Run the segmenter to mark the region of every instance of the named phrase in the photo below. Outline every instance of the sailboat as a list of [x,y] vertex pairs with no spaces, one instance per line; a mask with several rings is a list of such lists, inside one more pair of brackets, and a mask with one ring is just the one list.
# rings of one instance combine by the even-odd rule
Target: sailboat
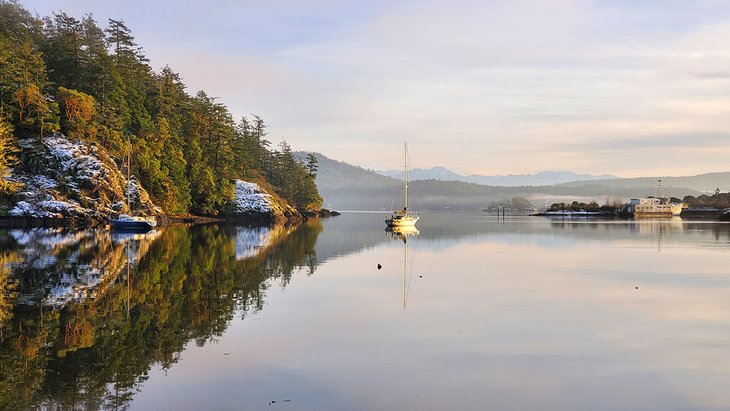
[[[109,220],[113,229],[120,230],[148,230],[157,226],[156,218],[152,216],[138,216],[127,214],[120,214],[118,218]],[[130,192],[129,187],[131,163],[131,143],[128,137],[127,169],[126,194],[126,204],[131,213],[130,202]]]
[[390,227],[414,226],[419,219],[419,216],[408,212],[408,182],[409,160],[407,143],[404,143],[404,176],[403,199],[403,206],[402,210],[396,211],[386,218],[385,221],[386,225]]

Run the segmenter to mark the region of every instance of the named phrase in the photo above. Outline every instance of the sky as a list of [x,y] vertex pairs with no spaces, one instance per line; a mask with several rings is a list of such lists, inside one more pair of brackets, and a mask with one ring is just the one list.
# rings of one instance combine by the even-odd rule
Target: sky
[[20,0],[26,8],[43,16],[60,10],[79,18],[89,12],[103,26],[109,18],[124,19],[156,71],[167,65],[180,74],[192,95],[202,89],[226,105],[236,118],[257,113],[269,124],[269,139],[276,144],[284,139],[296,150],[317,151],[335,159],[368,168],[397,169],[402,163],[402,142],[408,142],[412,167],[443,166],[461,174],[505,175],[558,170],[629,177],[636,176],[688,175],[730,170],[730,1],[722,0],[626,0],[606,1],[564,0],[500,1],[478,0],[363,1],[347,0],[190,1]]

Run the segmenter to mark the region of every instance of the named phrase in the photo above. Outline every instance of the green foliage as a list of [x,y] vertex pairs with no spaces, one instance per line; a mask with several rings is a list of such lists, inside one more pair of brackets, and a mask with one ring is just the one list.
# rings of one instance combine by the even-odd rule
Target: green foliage
[[316,159],[310,159],[306,166],[292,158],[290,147],[280,152],[270,150],[270,142],[265,138],[267,125],[261,117],[243,118],[237,126],[227,107],[202,91],[191,97],[178,74],[166,66],[157,74],[153,70],[124,21],[110,19],[106,27],[100,27],[90,14],[79,19],[60,11],[42,19],[35,18],[15,0],[0,0],[0,115],[8,120],[17,134],[44,134],[60,130],[75,138],[81,138],[104,147],[115,157],[122,158],[127,154],[127,135],[131,136],[133,148],[131,172],[139,177],[154,201],[169,213],[183,214],[189,212],[215,215],[223,211],[234,194],[233,179],[239,178],[257,181],[266,178],[279,196],[301,208],[319,208],[322,202],[313,180],[316,176]]
[[62,116],[61,127],[69,136],[77,138],[85,138],[94,140],[98,130],[97,124],[93,121],[96,114],[96,101],[92,96],[76,90],[68,89],[62,86],[58,90],[58,99],[62,108]]
[[0,118],[0,194],[9,194],[13,192],[16,186],[4,179],[7,173],[9,168],[13,166],[17,161],[17,156],[18,150],[15,139],[12,132],[12,126],[1,117]]
[[[573,203],[554,203],[550,206],[549,211],[560,211],[565,210],[576,211],[582,211],[595,212],[603,210],[595,200],[589,203],[585,203],[576,201],[571,202]],[[614,210],[609,207],[610,211]]]
[[493,210],[501,208],[512,210],[527,211],[532,211],[536,209],[526,198],[517,196],[510,199],[503,199],[498,201],[494,201],[489,204],[488,209]]
[[712,195],[701,195],[696,198],[691,196],[685,196],[684,201],[686,203],[691,207],[710,207],[718,209],[723,209],[730,208],[730,193],[723,193],[716,189]]
[[276,189],[278,195],[297,208],[311,210],[320,209],[322,205],[322,199],[319,195],[316,185],[314,182],[314,177],[307,165],[295,158],[289,145],[285,140],[279,144],[280,151],[274,151],[269,158],[269,165],[266,169],[266,177]]

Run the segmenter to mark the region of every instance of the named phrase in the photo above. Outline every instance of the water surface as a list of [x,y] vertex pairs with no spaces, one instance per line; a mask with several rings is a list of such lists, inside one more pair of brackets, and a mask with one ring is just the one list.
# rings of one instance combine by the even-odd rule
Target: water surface
[[689,410],[730,409],[730,273],[730,224],[677,221],[577,221],[522,217],[501,220],[489,215],[422,215],[417,236],[385,232],[382,214],[353,213],[292,228],[259,228],[224,226],[171,227],[145,235],[119,235],[105,231],[21,230],[0,231],[1,290],[0,313],[0,409],[97,408],[223,410],[275,408],[303,410],[482,409],[509,410]]

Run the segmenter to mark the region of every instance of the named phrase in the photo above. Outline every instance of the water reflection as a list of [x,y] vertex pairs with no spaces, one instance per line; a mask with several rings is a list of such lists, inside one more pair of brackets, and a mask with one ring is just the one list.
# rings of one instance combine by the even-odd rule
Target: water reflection
[[[412,226],[392,227],[390,226],[385,229],[390,238],[397,239],[403,242],[403,280],[402,284],[403,292],[403,309],[407,309],[408,300],[413,272],[413,257],[410,258],[411,263],[409,271],[409,257],[408,246],[409,238],[414,239],[419,235],[419,230]],[[412,252],[416,252],[414,248]]]
[[[691,388],[729,376],[716,355],[726,351],[728,318],[726,269],[730,224],[678,221],[553,221],[537,218],[496,219],[492,216],[423,215],[418,230],[385,230],[379,214],[355,214],[293,227],[196,226],[164,228],[140,235],[54,229],[0,231],[0,409],[123,408],[131,404],[144,409],[170,408],[171,388],[180,378],[152,385],[158,368],[190,377],[189,396],[211,402],[181,404],[182,409],[227,409],[258,408],[276,398],[294,398],[296,409],[398,409],[477,409],[492,401],[501,409],[618,409],[623,397],[607,398],[602,386],[621,393],[640,385],[636,408],[657,409],[677,403],[651,396],[670,389],[658,384],[609,377],[620,372]],[[234,331],[241,334],[231,344],[239,351],[217,363],[202,347],[179,365],[185,346],[209,347]],[[264,392],[260,378],[287,396],[250,400]],[[289,287],[294,273],[318,275],[302,287]],[[217,380],[233,388],[214,401],[211,387]],[[704,391],[708,403],[722,403],[715,385]],[[263,311],[268,318],[251,321],[250,314]],[[288,295],[270,292],[275,287],[288,287]],[[541,381],[549,381],[552,394],[546,394]],[[688,366],[668,366],[678,358]]]
[[[540,217],[520,216],[507,216],[506,220],[485,214],[464,215],[444,214],[427,214],[419,223],[419,237],[422,244],[431,249],[440,249],[467,242],[479,242],[489,239],[509,243],[531,242],[546,247],[572,247],[584,243],[632,243],[639,246],[659,249],[663,246],[680,246],[684,244],[692,244],[701,247],[724,247],[730,244],[730,223],[682,220],[678,218],[659,220],[553,220]],[[374,221],[382,216],[376,213],[351,213],[340,219],[333,219],[327,223],[327,235],[322,236],[317,243],[317,254],[322,261],[372,249],[385,239],[376,229],[363,230],[363,227],[374,227]]]
[[0,409],[77,409],[120,408],[129,403],[153,364],[168,368],[177,362],[181,350],[191,340],[202,346],[223,333],[234,316],[244,316],[263,307],[269,279],[274,279],[286,287],[294,268],[304,267],[313,274],[317,263],[313,247],[322,228],[317,221],[298,227],[253,228],[229,226],[172,227],[143,234],[122,234],[91,230],[78,232],[50,229],[0,231],[0,311]]

